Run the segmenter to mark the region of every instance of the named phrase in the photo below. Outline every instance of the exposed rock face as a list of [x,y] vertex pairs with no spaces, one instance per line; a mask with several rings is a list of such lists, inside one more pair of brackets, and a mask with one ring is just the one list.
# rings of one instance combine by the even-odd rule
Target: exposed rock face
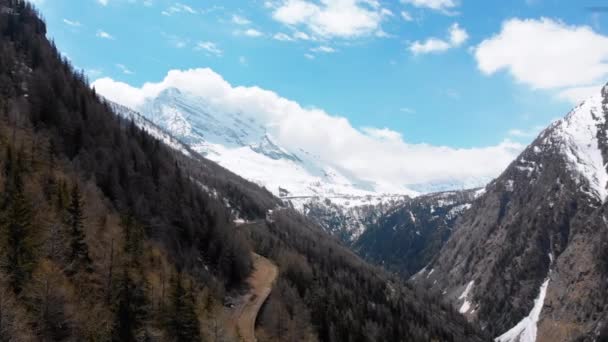
[[[454,232],[439,254],[414,281],[440,293],[471,320],[476,322],[493,336],[501,336],[500,341],[559,341],[594,340],[606,333],[608,306],[608,232],[606,205],[608,178],[606,167],[608,159],[607,125],[608,107],[608,86],[601,93],[577,107],[564,118],[552,124],[509,166],[503,174],[486,187],[486,193],[478,199],[454,226]],[[536,320],[532,319],[535,309],[541,311]]]
[[483,191],[482,189],[472,190],[445,192],[426,195],[407,200],[391,209],[367,229],[363,233],[353,246],[356,252],[369,261],[380,265],[389,270],[407,278],[420,270],[431,261],[451,235],[453,226],[459,217],[470,208],[472,203]]

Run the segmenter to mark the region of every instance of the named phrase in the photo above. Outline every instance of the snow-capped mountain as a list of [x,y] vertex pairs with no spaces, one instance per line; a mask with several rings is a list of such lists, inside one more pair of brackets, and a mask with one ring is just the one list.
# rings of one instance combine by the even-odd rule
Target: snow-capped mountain
[[575,108],[564,118],[555,122],[542,132],[500,176],[486,187],[486,192],[478,198],[456,223],[451,237],[437,256],[416,276],[414,281],[432,289],[452,303],[454,307],[501,342],[548,341],[594,341],[608,333],[608,188],[608,84],[596,95]]
[[246,113],[217,111],[206,99],[169,87],[154,98],[148,98],[139,108],[131,109],[118,104],[113,107],[122,116],[138,118],[135,123],[149,130],[152,125],[160,129],[161,138],[182,151],[192,150],[245,178],[262,186],[312,218],[328,231],[339,236],[347,243],[354,241],[371,222],[387,208],[405,196],[415,196],[416,192],[404,187],[384,185],[358,179],[336,165],[300,148],[290,150],[280,145],[269,132],[265,125]]
[[197,152],[238,174],[265,187],[277,196],[286,197],[303,197],[380,196],[387,193],[394,194],[416,194],[404,187],[387,188],[352,176],[329,161],[325,161],[302,149],[289,150],[277,143],[266,128],[266,124],[258,122],[254,117],[242,112],[226,112],[216,110],[206,99],[169,87],[154,98],[149,98],[138,108],[133,109],[155,124],[162,128]]

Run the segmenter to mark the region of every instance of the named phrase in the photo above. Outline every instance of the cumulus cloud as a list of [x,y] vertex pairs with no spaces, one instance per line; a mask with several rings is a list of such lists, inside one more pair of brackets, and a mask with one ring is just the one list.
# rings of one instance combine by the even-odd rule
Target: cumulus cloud
[[392,15],[391,11],[382,7],[377,0],[324,0],[319,2],[306,0],[284,0],[271,7],[273,11],[272,15],[275,20],[292,27],[302,27],[309,31],[312,35],[325,38],[352,38],[374,34],[382,32],[381,25],[384,18]]
[[572,103],[578,103],[594,95],[599,94],[599,90],[603,87],[603,84],[596,84],[596,85],[576,87],[567,88],[562,90],[558,92],[558,98],[559,98]]
[[346,171],[361,179],[386,184],[402,185],[447,182],[463,184],[473,179],[479,180],[497,176],[522,148],[522,145],[506,140],[494,146],[474,148],[455,148],[425,144],[412,144],[405,141],[401,134],[387,128],[371,128],[357,129],[344,117],[332,115],[321,109],[305,107],[294,101],[282,97],[271,91],[256,87],[233,86],[212,69],[171,70],[161,82],[147,83],[138,88],[105,77],[92,83],[97,92],[116,102],[138,109],[148,99],[156,97],[163,90],[173,87],[203,98],[214,109],[231,113],[245,112],[264,125],[282,146],[295,150],[301,148],[318,156],[329,164]]
[[601,84],[608,75],[608,37],[595,32],[590,26],[572,26],[556,20],[542,18],[540,19],[510,19],[504,22],[499,33],[483,41],[476,47],[474,52],[478,67],[483,73],[490,75],[503,70],[508,72],[516,81],[527,85],[535,89],[549,89],[558,91],[558,96],[565,99],[577,101],[582,100],[579,96],[588,94],[597,84]]
[[452,48],[461,46],[469,37],[465,29],[461,28],[457,22],[449,26],[447,39],[441,39],[433,37],[429,38],[423,42],[416,41],[410,44],[409,50],[414,54],[419,55],[417,54],[439,53],[444,52]]

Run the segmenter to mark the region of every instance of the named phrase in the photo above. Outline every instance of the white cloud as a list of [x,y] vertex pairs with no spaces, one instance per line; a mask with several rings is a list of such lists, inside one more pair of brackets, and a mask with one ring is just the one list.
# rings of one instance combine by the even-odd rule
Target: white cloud
[[242,56],[240,56],[239,59],[239,64],[241,64],[243,66],[248,66],[248,61],[246,57]]
[[205,51],[210,54],[217,56],[222,56],[223,52],[215,43],[207,41],[202,41],[204,42],[198,42],[196,45],[195,50],[200,50]]
[[444,52],[452,48],[461,46],[468,38],[468,33],[464,29],[460,27],[458,23],[453,23],[448,30],[448,37],[446,40],[433,37],[428,39],[424,42],[416,41],[410,44],[409,50],[414,54],[419,55],[417,54],[437,53]]
[[82,26],[80,22],[76,21],[69,20],[64,18],[63,21],[65,24],[74,27],[78,27]]
[[263,36],[263,33],[257,30],[253,29],[248,29],[244,31],[243,34],[249,37],[258,37]]
[[357,129],[344,117],[332,115],[319,108],[304,107],[296,102],[282,97],[275,93],[256,86],[248,87],[231,85],[218,74],[209,69],[173,70],[159,83],[147,83],[138,88],[107,78],[96,80],[93,85],[98,92],[109,99],[137,109],[144,103],[145,99],[154,97],[167,88],[174,87],[201,97],[214,109],[229,113],[245,112],[264,125],[280,144],[291,149],[302,148],[334,166],[364,180],[400,185],[447,182],[468,182],[472,180],[488,179],[499,174],[524,147],[520,144],[506,140],[494,146],[474,148],[455,148],[425,144],[412,144],[405,141],[398,132],[384,128],[373,128]]
[[458,3],[453,0],[401,0],[402,3],[409,4],[415,7],[422,8],[426,8],[441,12],[447,14],[453,14],[452,10],[457,7]]
[[305,33],[300,31],[296,31],[293,35],[293,36],[295,39],[304,40],[314,40],[312,37]]
[[279,33],[275,33],[277,34],[273,35],[273,39],[281,41],[292,41],[296,40],[287,34],[281,32]]
[[449,32],[449,37],[451,45],[455,47],[462,45],[468,38],[468,33],[464,29],[460,27],[458,23],[455,23],[450,27]]
[[283,0],[277,6],[273,6],[273,18],[278,21],[289,26],[306,28],[313,35],[326,38],[351,38],[369,35],[381,30],[381,23],[385,17],[393,15],[390,11],[382,7],[378,1],[372,0],[324,0],[320,2],[305,0]]
[[314,60],[315,58],[315,56],[313,54],[307,53],[303,55],[305,56],[304,57],[310,60]]
[[385,127],[380,129],[372,127],[364,127],[360,130],[370,137],[381,141],[398,142],[402,141],[402,136],[400,133]]
[[529,129],[512,129],[508,131],[508,135],[509,135],[516,138],[533,138],[537,136],[545,127],[546,126],[535,126]]
[[312,52],[323,53],[333,53],[337,51],[333,48],[329,46],[322,45],[311,49]]
[[410,51],[415,54],[422,54],[443,52],[448,50],[451,47],[449,43],[443,40],[435,38],[430,38],[423,42],[416,41],[410,45]]
[[98,30],[96,34],[96,36],[103,39],[114,40],[115,38],[113,36],[106,32],[102,30]]
[[409,12],[405,11],[401,11],[401,18],[402,16],[403,20],[408,21],[408,22],[413,21],[413,18]]
[[189,6],[181,3],[175,3],[160,13],[166,16],[170,16],[174,14],[183,13],[195,14],[199,13],[196,10]]
[[474,52],[478,67],[483,73],[490,75],[502,70],[508,71],[516,81],[527,85],[535,89],[546,89],[557,90],[560,98],[579,101],[578,97],[604,81],[608,74],[608,37],[595,32],[589,26],[573,26],[547,18],[535,19],[511,19],[504,22],[499,33],[483,41],[475,48]]
[[599,90],[604,86],[601,84],[596,84],[596,85],[576,87],[567,88],[560,91],[557,96],[559,98],[569,102],[577,104],[584,100],[585,100],[594,95],[599,94]]
[[121,64],[116,64],[116,67],[121,70],[124,74],[129,75],[135,74],[134,73],[134,72],[127,68],[125,65]]
[[314,38],[304,32],[300,31],[296,31],[291,35],[282,32],[278,33],[273,36],[273,39],[281,41],[294,41],[298,40],[309,41],[314,41],[318,40]]
[[232,17],[232,22],[238,25],[247,25],[251,23],[251,21],[246,18],[239,15],[234,14]]
[[110,0],[97,0],[97,2],[103,6],[107,6],[109,1]]

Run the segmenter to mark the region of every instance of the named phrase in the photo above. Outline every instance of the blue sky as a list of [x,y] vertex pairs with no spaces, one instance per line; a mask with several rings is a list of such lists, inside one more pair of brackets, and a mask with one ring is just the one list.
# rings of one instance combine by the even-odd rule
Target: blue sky
[[533,0],[494,1],[480,0],[245,0],[241,1],[143,0],[35,0],[48,24],[49,35],[74,65],[85,70],[91,79],[105,78],[139,88],[146,82],[161,82],[170,70],[210,68],[233,86],[254,86],[271,91],[306,108],[320,108],[330,115],[346,118],[355,129],[366,132],[366,127],[384,129],[409,144],[425,144],[461,149],[471,149],[496,146],[507,141],[526,144],[551,121],[564,115],[576,103],[608,80],[608,14],[594,7],[608,5],[607,1]]

